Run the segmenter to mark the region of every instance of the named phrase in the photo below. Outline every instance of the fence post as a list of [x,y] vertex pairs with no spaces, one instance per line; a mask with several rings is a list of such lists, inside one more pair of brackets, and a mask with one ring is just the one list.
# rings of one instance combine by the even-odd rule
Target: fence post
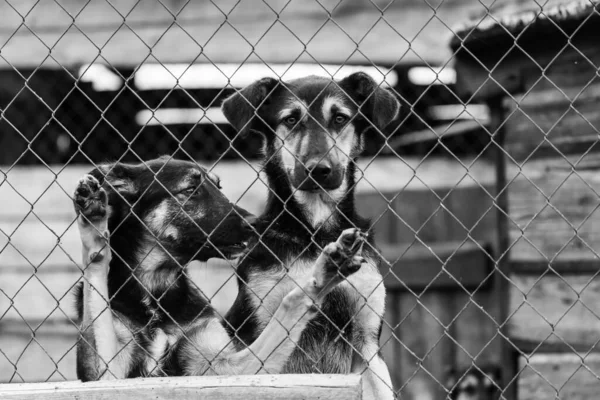
[[495,164],[496,186],[497,240],[497,251],[496,270],[494,282],[494,295],[499,305],[497,320],[499,324],[499,329],[501,344],[501,352],[500,357],[502,369],[502,386],[504,390],[504,399],[509,400],[517,400],[517,392],[516,375],[518,363],[518,357],[508,339],[508,330],[507,321],[510,311],[510,282],[507,278],[510,272],[509,251],[510,244],[508,220],[509,202],[506,174],[506,154],[504,150],[505,128],[504,130],[505,115],[501,96],[497,96],[487,101],[490,111],[490,131],[496,144],[493,151]]

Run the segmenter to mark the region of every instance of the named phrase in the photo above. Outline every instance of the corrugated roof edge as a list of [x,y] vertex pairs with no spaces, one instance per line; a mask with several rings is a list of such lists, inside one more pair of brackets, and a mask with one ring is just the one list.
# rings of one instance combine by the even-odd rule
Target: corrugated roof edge
[[543,32],[547,28],[554,29],[566,24],[576,27],[591,16],[600,19],[600,0],[579,0],[566,3],[556,4],[548,8],[531,9],[503,15],[495,15],[492,11],[452,28],[455,34],[449,44],[454,52],[462,46],[469,48],[472,43],[487,39],[499,38],[503,36],[513,39],[526,29]]

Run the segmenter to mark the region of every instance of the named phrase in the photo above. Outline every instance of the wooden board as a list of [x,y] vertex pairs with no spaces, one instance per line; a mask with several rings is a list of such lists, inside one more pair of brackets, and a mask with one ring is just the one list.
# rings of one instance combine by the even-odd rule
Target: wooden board
[[87,383],[71,382],[44,384],[20,384],[0,386],[0,397],[7,399],[32,400],[36,399],[71,400],[83,398],[97,400],[145,400],[151,397],[155,399],[172,399],[175,394],[178,399],[187,400],[202,398],[207,400],[228,399],[234,400],[261,399],[339,399],[358,400],[362,398],[361,387],[361,377],[357,375],[259,375],[255,376],[237,376],[154,378],[93,382]]
[[36,328],[37,324],[33,323],[31,327],[22,321],[5,322],[3,319],[0,323],[0,382],[27,383],[35,382],[76,380],[76,352],[75,348],[78,337],[77,328],[71,323],[60,322],[54,323],[48,322]]
[[[30,271],[3,271],[3,278],[0,282],[0,315],[3,321],[25,319],[33,321],[75,319],[73,288],[82,278],[82,273],[78,270],[67,268],[57,270],[43,267],[35,274]],[[194,262],[188,266],[188,275],[194,283],[205,295],[219,313],[224,314],[230,307],[237,294],[237,283],[234,269],[228,262],[212,258],[208,263]]]
[[521,371],[518,382],[519,399],[527,400],[567,399],[572,400],[586,400],[595,399],[600,391],[600,357],[596,354],[585,356],[581,354],[550,354],[546,355],[534,356],[528,360],[521,358],[520,363]]
[[473,294],[461,293],[455,293],[452,299],[453,307],[456,316],[448,328],[454,343],[454,365],[457,370],[465,369],[473,365],[500,365],[502,361],[500,353],[501,345],[501,339],[498,335],[498,318],[500,305],[488,292],[480,291]]
[[[428,248],[418,244],[411,245],[408,250],[406,245],[390,246],[382,246],[382,255],[393,265],[392,269],[384,264],[381,268],[387,290],[410,290],[420,292],[426,288],[432,290],[459,290],[463,291],[486,290],[491,282],[491,265],[489,256],[475,244],[471,243],[450,242],[435,244]],[[7,313],[4,318],[20,318],[16,316],[17,309],[23,317],[33,320],[75,318],[72,289],[82,278],[82,272],[73,264],[42,265],[36,272],[31,266],[23,265],[12,270],[4,269],[4,278],[0,284],[0,288],[4,295],[0,297],[0,315]],[[231,304],[237,293],[235,271],[228,262],[213,259],[208,263],[193,262],[188,268],[188,275],[212,302],[219,312],[225,312]],[[74,248],[73,253],[79,252],[80,248]]]
[[517,344],[523,344],[522,348],[526,351],[547,348],[561,349],[565,352],[598,350],[597,344],[600,340],[600,278],[589,275],[567,275],[561,277],[549,274],[542,277],[530,276],[511,275],[510,316],[508,320],[508,332],[511,339],[515,339]]
[[[475,161],[471,158],[459,160],[435,158],[431,157],[426,160],[416,158],[400,159],[396,157],[382,157],[375,159],[359,159],[358,166],[363,174],[358,177],[357,192],[374,194],[383,193],[395,193],[401,190],[406,191],[455,187],[471,187],[476,181],[483,185],[491,185],[494,175],[492,165],[484,160]],[[38,217],[44,221],[59,220],[73,220],[74,214],[70,197],[80,177],[92,169],[92,166],[69,166],[65,167],[53,166],[50,169],[43,167],[15,167],[9,170],[5,167],[0,167],[7,175],[0,174],[0,196],[3,200],[4,207],[0,208],[0,224],[9,221],[19,222],[33,210]],[[249,164],[244,161],[226,161],[215,164],[204,165],[221,178],[224,193],[233,201],[253,213],[261,212],[265,203],[267,192],[266,181],[257,164]],[[472,169],[466,169],[470,164]]]
[[264,2],[227,0],[215,4],[211,2],[147,1],[117,0],[109,4],[97,1],[82,3],[76,0],[63,0],[59,3],[44,0],[40,2],[18,2],[13,7],[0,2],[2,55],[11,65],[36,67],[44,62],[55,67],[59,64],[70,67],[96,60],[122,66],[135,66],[143,62],[189,62],[193,61],[239,63],[247,60],[284,63],[296,61],[325,62],[397,63],[448,62],[452,56],[447,43],[453,33],[448,27],[462,21],[475,12],[484,12],[485,8],[478,1],[446,2],[438,0],[428,3],[417,0],[394,3],[359,0],[308,2],[301,1],[283,2],[275,0]]
[[600,78],[595,76],[596,70],[583,60],[575,65],[587,66],[586,71],[573,70],[563,71],[565,75],[578,77],[577,81],[566,79],[556,73],[541,81],[536,82],[527,94],[507,99],[506,143],[505,147],[510,155],[518,161],[522,161],[528,158],[552,155],[556,157],[566,154],[582,154],[593,147],[596,152],[595,144],[600,130],[600,112],[597,107],[600,96]]
[[492,283],[492,269],[489,255],[475,243],[449,242],[434,243],[426,247],[420,243],[416,243],[408,245],[400,244],[396,245],[388,244],[381,246],[381,253],[387,262],[380,267],[386,288],[392,291],[412,290],[419,293],[423,290],[447,290],[472,291],[477,288],[484,289]]
[[[48,223],[53,220],[68,221],[74,220],[74,214],[71,197],[79,178],[92,169],[91,165],[64,166],[43,167],[15,167],[9,170],[5,167],[1,167],[6,175],[0,174],[0,196],[6,206],[0,209],[0,227],[3,231],[8,232],[32,212],[41,220]],[[266,187],[264,178],[260,178],[258,173],[259,167],[254,164],[249,164],[243,161],[223,162],[216,165],[206,165],[216,174],[221,176],[225,194],[233,201],[252,212],[257,213],[261,211],[266,197]],[[13,223],[5,228],[5,223]]]
[[546,70],[550,71],[555,67],[559,67],[571,64],[571,68],[575,76],[579,72],[578,67],[583,66],[588,73],[589,59],[593,64],[598,65],[600,53],[595,45],[597,38],[597,28],[595,33],[587,36],[581,34],[569,41],[568,45],[559,41],[545,41],[546,46],[539,46],[539,37],[534,48],[526,49],[514,46],[514,42],[504,51],[495,52],[484,49],[476,55],[468,51],[458,51],[456,58],[455,67],[457,76],[456,89],[458,94],[463,98],[478,101],[485,101],[498,97],[503,97],[525,92],[540,79],[543,81]]
[[577,264],[574,260],[598,262],[597,254],[600,249],[600,212],[596,209],[600,202],[600,181],[598,171],[600,164],[600,157],[596,155],[588,155],[577,163],[578,157],[537,160],[527,163],[520,169],[513,168],[508,173],[508,181],[511,252],[511,259],[516,265],[517,271],[519,264],[532,262],[546,270],[549,261],[553,260],[553,265],[565,260],[575,268]]
[[[490,211],[493,203],[490,182],[483,182],[482,188],[463,170],[465,183],[469,184],[457,189],[449,185],[430,188],[424,185],[420,190],[402,191],[396,196],[393,207],[397,215],[395,239],[399,244],[381,245],[388,258],[395,259],[403,255],[393,268],[395,274],[413,283],[409,290],[391,274],[384,273],[388,290],[386,322],[382,340],[385,344],[383,351],[391,368],[392,379],[402,398],[413,400],[424,398],[442,398],[446,394],[441,385],[449,368],[463,366],[472,362],[497,361],[498,345],[490,340],[496,332],[494,318],[497,313],[487,285],[482,283],[491,271],[489,258],[481,248],[496,242],[495,213]],[[461,281],[460,285],[446,272],[440,271],[443,260],[449,273]],[[470,329],[459,329],[467,323]],[[462,168],[456,166],[455,174]]]
[[440,384],[443,380],[447,369],[454,364],[454,353],[455,347],[451,341],[447,326],[455,316],[452,306],[452,294],[432,291],[423,295],[418,299],[412,294],[408,293],[390,297],[389,302],[395,302],[394,309],[397,313],[394,317],[395,326],[394,333],[399,343],[394,344],[397,352],[393,354],[395,367],[391,372],[394,386],[402,399],[415,400],[423,398],[442,398],[445,394],[444,389]]

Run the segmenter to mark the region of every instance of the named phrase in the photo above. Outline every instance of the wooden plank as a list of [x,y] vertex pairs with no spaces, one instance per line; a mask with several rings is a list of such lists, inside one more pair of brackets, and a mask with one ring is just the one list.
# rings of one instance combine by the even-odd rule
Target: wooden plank
[[565,399],[574,400],[587,400],[596,398],[600,390],[600,356],[596,354],[585,356],[581,354],[551,354],[534,356],[527,360],[521,357],[520,366],[523,370],[520,374],[518,382],[519,399],[528,400]]
[[3,320],[10,319],[17,320],[21,318],[42,320],[46,318],[53,320],[62,320],[66,318],[75,319],[75,302],[72,293],[72,289],[80,279],[81,275],[74,272],[56,272],[52,271],[34,274],[19,273],[13,274],[3,270],[3,278],[0,284],[0,314]]
[[[96,60],[100,51],[104,60],[114,65],[135,66],[143,62],[190,62],[195,60],[234,63],[262,60],[269,63],[298,61],[319,62],[338,62],[421,63],[425,60],[431,63],[446,63],[452,56],[446,42],[453,34],[448,27],[462,21],[471,13],[483,10],[482,5],[474,0],[457,3],[437,0],[427,4],[417,0],[406,1],[397,4],[372,3],[366,0],[348,0],[340,4],[330,1],[318,4],[311,2],[292,2],[288,4],[272,1],[257,4],[253,1],[225,1],[215,4],[208,2],[182,3],[176,0],[162,1],[164,7],[156,0],[138,3],[130,0],[113,1],[110,5],[96,1],[83,4],[76,0],[63,0],[58,4],[44,0],[38,3],[25,2],[15,5],[16,11],[6,4],[0,4],[3,28],[0,32],[3,57],[12,65],[19,67],[38,67],[50,54],[56,63],[69,67]],[[361,50],[356,52],[358,42]],[[25,26],[21,27],[25,15]]]
[[5,220],[0,222],[0,229],[4,232],[0,236],[0,270],[18,269],[33,273],[35,269],[46,270],[66,269],[70,271],[78,271],[81,264],[81,241],[78,228],[74,220],[74,216],[60,220],[45,220],[30,214],[23,221]]
[[481,289],[485,289],[486,282],[491,283],[491,271],[490,258],[476,243],[448,242],[446,243],[436,243],[426,247],[419,243],[408,245],[402,244],[394,245],[388,244],[380,246],[383,257],[388,261],[388,265],[382,265],[381,269],[385,285],[388,290],[411,290],[419,292],[424,289],[431,290],[467,290],[471,291],[481,286]]
[[76,380],[76,353],[75,346],[78,339],[78,331],[74,325],[65,321],[53,323],[48,321],[41,325],[34,323],[27,325],[22,321],[13,321],[7,322],[3,318],[0,322],[0,382],[35,382]]
[[[383,256],[392,262],[392,267],[382,266],[385,286],[390,290],[408,290],[420,291],[426,288],[437,290],[473,290],[479,287],[480,291],[486,289],[491,269],[489,258],[476,244],[470,243],[451,242],[442,244],[437,244],[429,248],[416,244],[409,247],[405,245],[393,246],[383,246]],[[15,309],[27,318],[40,319],[47,317],[53,319],[74,318],[73,298],[70,293],[73,287],[82,277],[82,273],[77,267],[68,265],[63,268],[43,264],[36,273],[32,268],[25,267],[14,270],[3,268],[3,275],[7,278],[0,281],[0,289],[4,294],[0,299],[0,314],[7,311],[9,316],[15,316]],[[189,276],[211,301],[220,313],[226,311],[231,304],[237,291],[234,269],[226,262],[217,259],[213,259],[206,263],[195,262],[188,267]]]
[[[454,187],[468,187],[474,185],[475,181],[488,186],[493,180],[493,170],[491,164],[483,160],[475,161],[471,158],[456,160],[430,157],[426,160],[415,158],[380,157],[375,159],[363,158],[358,161],[358,167],[363,173],[358,177],[357,190],[358,194],[395,193],[401,190],[418,190]],[[28,167],[0,168],[6,175],[0,173],[0,196],[3,200],[3,206],[0,210],[0,224],[10,220],[19,222],[26,217],[32,209],[43,221],[60,220],[72,220],[74,216],[70,196],[74,189],[79,178],[90,170],[93,166],[51,166],[50,169],[43,167]],[[266,181],[258,164],[241,161],[226,161],[215,164],[200,164],[209,168],[222,179],[223,193],[230,199],[253,213],[261,213],[265,203],[267,192]],[[467,167],[473,165],[469,172],[470,177],[465,178]]]
[[208,400],[235,399],[349,399],[357,400],[362,398],[361,387],[361,377],[357,375],[258,375],[250,376],[183,377],[134,379],[83,383],[76,382],[0,385],[0,397],[8,399],[46,399],[61,400],[85,398],[97,400],[112,400],[125,399],[129,400],[154,399],[172,399],[175,392],[178,399],[195,399],[200,398]]
[[[427,181],[415,186],[413,190],[400,191],[397,195],[393,207],[399,217],[397,238],[399,242],[413,242],[416,233],[420,240],[428,244],[434,240],[441,241],[452,241],[473,240],[483,245],[487,243],[493,243],[496,234],[493,229],[495,222],[495,217],[493,211],[493,188],[494,180],[486,176],[479,175],[476,171],[482,168],[488,173],[493,173],[491,166],[487,161],[480,160],[473,163],[439,165],[440,168],[447,168],[451,170],[438,170],[439,174],[447,175],[454,184],[430,186]],[[420,181],[421,177],[419,168],[415,180]]]
[[576,151],[580,154],[584,153],[596,143],[600,128],[600,112],[597,108],[597,104],[600,99],[600,78],[596,79],[595,72],[588,63],[581,62],[575,65],[581,64],[588,67],[586,71],[569,71],[569,73],[583,78],[578,82],[571,82],[561,85],[550,78],[540,81],[525,95],[510,98],[506,102],[509,109],[506,124],[506,149],[510,155],[518,161],[522,161],[530,157],[537,157],[544,156],[554,151],[556,157]]
[[[451,325],[450,330],[455,346],[455,369],[459,370],[468,367],[474,362],[478,365],[495,364],[500,364],[501,344],[499,340],[493,338],[497,336],[499,311],[500,305],[489,290],[494,278],[490,277],[478,290],[470,290],[470,294],[458,290],[453,297],[453,309],[456,316]],[[475,241],[485,248],[492,257],[498,253],[498,245],[497,215],[494,203],[495,191],[493,187],[475,187],[452,192],[447,201],[447,206],[454,218],[450,220],[453,225],[458,239],[463,240],[468,236],[471,241]],[[492,260],[480,250],[479,257],[484,257],[477,270],[472,271],[473,275],[489,274],[494,266]]]
[[449,328],[452,339],[455,343],[455,368],[459,370],[470,366],[474,363],[478,365],[487,365],[494,364],[498,366],[501,362],[500,355],[501,343],[498,337],[498,325],[499,305],[487,291],[481,291],[471,294],[456,292],[452,300],[456,316]]
[[569,47],[559,43],[547,43],[551,46],[539,46],[526,52],[522,48],[514,47],[504,52],[488,52],[474,56],[472,52],[462,51],[457,52],[455,67],[457,76],[456,89],[458,94],[462,97],[477,101],[484,101],[492,98],[526,92],[532,84],[542,77],[542,71],[551,70],[553,65],[582,64],[587,64],[589,60],[597,66],[600,58],[597,46],[590,42],[591,37],[584,37],[580,35],[571,41]]
[[[82,274],[79,270],[68,268],[58,269],[42,267],[36,274],[32,271],[22,270],[13,271],[4,269],[2,273],[3,278],[0,282],[0,314],[4,320],[8,319],[19,320],[23,318],[30,320],[63,320],[67,318],[75,319],[75,304],[72,292],[73,287],[82,279]],[[231,305],[237,294],[237,283],[234,269],[229,262],[217,259],[211,259],[208,263],[194,262],[188,266],[188,275],[197,287],[201,290],[218,312],[224,315]]]
[[527,344],[523,350],[534,350],[541,344],[549,350],[555,350],[561,347],[568,352],[574,349],[586,352],[592,350],[597,350],[597,344],[600,340],[600,278],[592,275],[557,276],[548,274],[541,277],[533,276],[511,275],[510,312],[508,322],[508,333],[510,338],[515,340],[517,344]]
[[[401,342],[393,348],[397,369],[392,372],[393,379],[403,398],[414,399],[444,397],[446,393],[440,384],[449,368],[457,366],[459,354],[462,350],[456,344],[457,333],[463,341],[470,340],[472,353],[468,355],[470,361],[486,348],[493,352],[494,346],[487,346],[489,340],[485,334],[477,335],[479,331],[490,332],[494,326],[492,318],[484,319],[479,315],[472,314],[470,337],[457,330],[458,320],[469,316],[457,304],[457,299],[475,295],[480,302],[479,306],[488,306],[489,290],[483,282],[491,271],[490,259],[480,247],[485,247],[496,235],[494,228],[495,215],[489,211],[492,203],[492,197],[488,190],[481,187],[468,175],[465,168],[464,180],[472,184],[456,189],[450,187],[431,188],[424,186],[422,190],[399,193],[394,204],[395,211],[401,218],[396,237],[403,243],[395,245],[382,245],[387,259],[394,260],[403,255],[393,267],[393,271],[404,281],[410,283],[411,292],[405,293],[406,287],[393,275],[384,270],[383,274],[388,292],[388,304],[393,303],[397,318],[391,319],[395,324],[393,332]],[[469,171],[478,169],[475,165]],[[452,277],[459,279],[459,284]]]
[[[5,175],[0,173],[0,197],[6,206],[0,209],[0,223],[10,222],[17,223],[27,217],[32,210],[43,222],[74,220],[74,214],[71,196],[80,177],[92,169],[91,165],[76,166],[26,167],[3,168]],[[213,167],[209,165],[214,173],[222,177],[223,191],[232,201],[237,201],[239,205],[254,213],[261,212],[267,192],[266,184],[258,178],[259,167],[255,164],[249,164],[244,161],[220,162]]]
[[485,121],[470,120],[462,121],[458,120],[438,126],[417,131],[405,134],[389,141],[388,140],[388,145],[383,151],[384,154],[390,154],[394,151],[401,148],[425,142],[434,141],[443,141],[443,140],[454,136],[467,134],[481,130],[485,125]]
[[453,354],[454,350],[445,327],[454,316],[447,307],[452,305],[450,293],[442,294],[432,291],[417,298],[409,293],[395,294],[400,310],[396,331],[401,343],[399,347],[400,352],[395,354],[399,368],[391,371],[394,387],[399,391],[399,398],[410,400],[417,400],[423,398],[442,398],[445,393],[439,382],[443,382],[445,371],[454,363]]
[[385,193],[361,193],[356,196],[355,204],[359,215],[370,220],[371,224],[371,228],[377,243],[388,243],[397,241],[396,233],[397,229],[396,227],[399,222],[397,216],[394,211],[392,206],[395,195],[386,191]]
[[597,260],[597,254],[600,247],[600,232],[598,231],[600,214],[596,207],[600,204],[600,183],[598,172],[600,156],[594,155],[587,155],[579,162],[575,156],[570,159],[558,158],[528,162],[520,169],[515,168],[508,172],[509,220],[511,250],[510,257],[517,267],[522,263],[532,262],[546,270],[544,262],[552,261],[554,267],[564,260],[570,265],[577,266],[572,260],[580,260],[586,265]]
[[542,259],[536,260],[520,259],[522,260],[511,260],[511,270],[526,275],[536,275],[536,276],[545,271],[550,271],[559,275],[592,274],[597,273],[600,269],[600,259],[582,259],[573,254],[573,258],[565,257],[560,257],[556,260],[551,262]]

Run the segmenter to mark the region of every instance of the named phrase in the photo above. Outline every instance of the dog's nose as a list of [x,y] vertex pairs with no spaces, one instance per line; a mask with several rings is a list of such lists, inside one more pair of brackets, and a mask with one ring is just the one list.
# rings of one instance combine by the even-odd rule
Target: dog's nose
[[328,165],[324,163],[313,162],[309,162],[306,167],[309,172],[310,177],[314,179],[315,181],[320,182],[324,181],[332,172],[332,168]]

